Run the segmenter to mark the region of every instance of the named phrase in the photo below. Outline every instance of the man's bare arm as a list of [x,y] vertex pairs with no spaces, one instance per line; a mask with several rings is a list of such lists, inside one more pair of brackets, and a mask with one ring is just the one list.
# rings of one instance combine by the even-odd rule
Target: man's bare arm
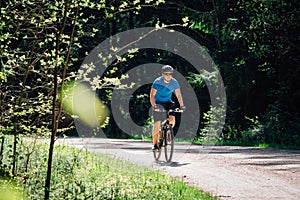
[[175,94],[177,98],[180,105],[180,107],[184,106],[183,99],[182,97],[180,88],[176,89],[175,90]]
[[152,88],[151,87],[150,96],[150,100],[151,106],[155,106],[156,105],[155,102],[155,98],[154,97],[157,91],[156,89]]

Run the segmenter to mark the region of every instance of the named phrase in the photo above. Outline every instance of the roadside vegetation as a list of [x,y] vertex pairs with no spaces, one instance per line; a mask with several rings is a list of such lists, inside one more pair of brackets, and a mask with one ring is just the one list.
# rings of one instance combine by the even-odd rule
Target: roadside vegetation
[[[54,151],[53,158],[53,164],[51,186],[50,199],[73,199],[161,199],[216,199],[194,187],[188,185],[182,180],[165,175],[158,171],[134,165],[122,160],[99,154],[93,153],[87,150],[64,146],[57,145]],[[16,194],[10,197],[14,199],[44,199],[44,184],[47,168],[47,157],[48,145],[32,140],[24,139],[20,139],[20,144],[17,151],[19,159],[16,172],[17,175],[13,180],[8,171],[10,171],[11,163],[10,151],[6,151],[2,159],[0,183],[0,196]],[[5,145],[5,149],[11,149],[12,145],[12,139],[7,139]],[[3,185],[10,186],[4,188]]]

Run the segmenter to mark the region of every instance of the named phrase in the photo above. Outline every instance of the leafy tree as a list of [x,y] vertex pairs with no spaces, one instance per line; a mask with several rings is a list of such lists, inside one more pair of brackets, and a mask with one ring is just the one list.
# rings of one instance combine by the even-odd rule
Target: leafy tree
[[[123,15],[132,23],[134,16],[144,7],[154,6],[164,2],[160,0],[143,2],[137,1],[130,3],[126,1],[94,1],[90,0],[64,1],[51,1],[46,3],[42,0],[30,0],[25,2],[16,0],[1,2],[0,54],[1,66],[1,92],[1,106],[1,136],[13,132],[15,139],[12,156],[12,173],[16,175],[18,156],[17,152],[18,136],[23,135],[30,135],[51,136],[48,163],[48,172],[45,187],[45,199],[49,199],[52,158],[54,144],[58,131],[65,131],[66,129],[59,130],[59,123],[63,122],[69,116],[62,108],[62,103],[59,98],[63,96],[61,89],[67,80],[74,79],[76,70],[88,51],[104,38],[121,30],[116,26],[116,22],[120,22]],[[108,27],[108,32],[102,27]],[[5,143],[3,136],[1,144]],[[48,122],[52,115],[51,123]],[[1,155],[3,150],[1,147]]]

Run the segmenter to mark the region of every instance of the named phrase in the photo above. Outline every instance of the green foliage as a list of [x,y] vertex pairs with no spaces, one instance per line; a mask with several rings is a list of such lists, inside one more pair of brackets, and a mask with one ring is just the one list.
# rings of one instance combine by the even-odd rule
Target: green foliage
[[299,148],[300,138],[297,133],[299,129],[300,125],[300,119],[296,118],[292,119],[290,113],[286,111],[280,109],[280,106],[276,105],[270,105],[266,113],[259,119],[257,116],[253,118],[245,117],[250,123],[246,129],[244,129],[241,127],[236,127],[228,125],[225,126],[226,134],[223,134],[222,137],[225,145],[227,140],[228,141],[236,142],[240,145],[257,145],[261,147],[275,147],[284,148],[288,147],[293,148]]
[[[47,126],[51,112],[52,97],[54,81],[53,71],[56,65],[59,73],[58,82],[60,87],[65,80],[73,80],[75,76],[80,76],[82,72],[76,72],[82,59],[85,55],[83,53],[91,50],[98,43],[92,44],[92,40],[100,41],[103,37],[107,37],[102,29],[109,23],[111,19],[118,21],[121,19],[115,19],[116,16],[126,16],[129,11],[138,15],[142,7],[158,6],[165,1],[157,0],[143,2],[139,1],[135,1],[131,3],[127,1],[113,2],[102,1],[98,2],[88,0],[70,1],[66,3],[63,1],[52,1],[46,4],[41,0],[30,0],[25,2],[17,0],[10,0],[5,2],[1,6],[1,21],[0,36],[1,46],[0,51],[1,69],[0,73],[1,87],[1,91],[6,91],[6,95],[1,96],[1,105],[2,119],[6,119],[3,125],[8,126],[14,121],[18,121],[19,126],[17,131],[25,134],[34,132],[48,135],[50,132],[49,127]],[[108,78],[103,81],[97,80],[93,80],[96,87],[114,87],[118,85],[119,79],[113,78]],[[128,59],[138,50],[129,50]],[[63,71],[64,65],[67,65],[66,76]],[[67,114],[63,112],[61,118],[66,118]],[[72,25],[75,29],[75,33],[72,35]],[[76,18],[76,11],[80,15]]]
[[293,118],[293,116],[287,111],[282,109],[281,106],[274,104],[276,105],[270,105],[267,111],[264,115],[263,121],[264,135],[264,142],[273,144],[286,145],[295,146],[299,146],[300,142],[300,137],[298,133],[298,132],[300,125],[300,119],[299,117]]
[[219,124],[222,117],[225,117],[221,115],[223,115],[222,108],[218,108],[211,106],[209,110],[203,114],[203,120],[202,125],[203,123],[203,127],[200,131],[195,139],[196,140],[199,142],[199,141],[203,144],[214,144],[218,142],[221,138],[222,128]]
[[263,141],[263,126],[260,121],[258,117],[257,116],[253,118],[248,118],[250,117],[245,116],[246,119],[250,121],[250,126],[246,130],[242,130],[241,133],[241,141],[243,141],[245,143],[252,144],[256,144],[254,143],[259,142]]
[[[98,154],[95,154],[88,151],[59,145],[55,148],[53,164],[53,172],[51,190],[51,199],[155,199],[159,198],[166,199],[213,199],[207,194],[203,193],[195,187],[188,186],[181,180],[168,176],[162,174],[158,171],[150,170],[144,167],[139,167],[122,160]],[[24,139],[19,150],[20,156],[24,156],[25,159],[20,160],[19,165],[17,182],[24,184],[24,192],[28,194],[28,199],[41,199],[43,195],[44,179],[47,164],[46,159],[48,147],[44,144],[30,139]],[[27,162],[28,155],[30,155],[29,161]],[[5,145],[9,145],[8,141]],[[6,155],[4,158],[7,159]]]
[[188,80],[189,84],[190,84],[195,87],[204,88],[206,86],[205,79],[204,80],[203,75],[196,74],[192,73],[189,73]]

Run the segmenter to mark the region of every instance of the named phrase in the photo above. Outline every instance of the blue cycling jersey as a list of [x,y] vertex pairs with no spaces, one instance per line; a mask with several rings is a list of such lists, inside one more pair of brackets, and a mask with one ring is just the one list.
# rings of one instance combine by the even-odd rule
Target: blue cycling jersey
[[171,79],[169,83],[165,83],[164,80],[163,76],[162,76],[160,77],[159,77],[153,82],[152,87],[153,88],[157,90],[156,94],[154,98],[155,98],[155,102],[159,104],[160,103],[164,103],[168,102],[172,100],[172,94],[174,90],[180,88],[178,81],[174,78]]

